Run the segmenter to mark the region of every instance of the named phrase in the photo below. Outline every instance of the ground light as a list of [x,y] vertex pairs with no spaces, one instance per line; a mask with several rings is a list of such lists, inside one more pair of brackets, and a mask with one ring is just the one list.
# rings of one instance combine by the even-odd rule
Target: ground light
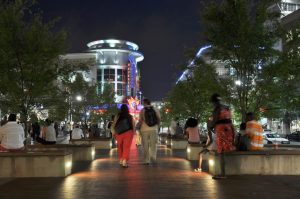
[[215,165],[215,161],[213,159],[209,159],[209,164],[210,166],[214,166]]
[[92,157],[93,160],[95,156],[95,151],[94,149],[91,153]]
[[65,163],[65,167],[67,168],[71,168],[72,167],[72,163],[73,162],[69,161]]
[[190,154],[191,150],[188,146],[187,151],[188,154],[189,152]]

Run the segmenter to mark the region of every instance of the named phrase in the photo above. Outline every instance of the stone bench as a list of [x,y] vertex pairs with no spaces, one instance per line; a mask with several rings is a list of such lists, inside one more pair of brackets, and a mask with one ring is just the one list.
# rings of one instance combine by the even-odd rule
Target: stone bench
[[67,151],[49,151],[45,152],[41,151],[23,151],[21,152],[0,152],[0,177],[64,177],[70,174],[72,169],[72,153]]
[[182,138],[173,138],[171,139],[170,148],[173,149],[186,149],[187,147],[188,141],[186,139]]
[[187,144],[187,154],[186,152],[187,156],[187,160],[199,160],[199,153],[203,150],[203,146],[205,146],[205,144]]
[[27,148],[30,151],[51,151],[64,150],[69,151],[73,154],[72,155],[73,162],[82,161],[93,161],[95,156],[95,146],[91,144],[82,144],[78,145],[72,144],[56,144],[52,145],[28,145]]
[[[226,175],[241,175],[245,174],[258,175],[300,175],[300,150],[296,150],[292,149],[291,150],[283,149],[276,150],[270,149],[265,149],[262,151],[239,151],[229,152],[225,153],[225,169]],[[209,173],[216,175],[220,174],[220,169],[219,158],[217,158],[217,154],[214,152],[210,152],[208,157],[209,165]]]
[[88,139],[74,139],[70,140],[70,143],[73,144],[77,145],[86,144],[91,144],[95,146],[95,149],[111,149],[112,147],[112,143],[111,138],[92,138]]
[[168,136],[168,134],[164,133],[160,133],[162,134],[159,134],[158,138],[159,136],[159,143],[163,144],[167,144],[166,143]]
[[170,148],[171,146],[171,142],[172,138],[168,136],[166,139],[166,143],[165,141],[167,147]]

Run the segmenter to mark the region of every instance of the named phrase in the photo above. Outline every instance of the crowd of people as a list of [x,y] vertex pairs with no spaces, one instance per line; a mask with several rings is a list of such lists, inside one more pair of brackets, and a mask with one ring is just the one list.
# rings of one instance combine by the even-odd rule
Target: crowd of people
[[[202,172],[202,164],[203,154],[213,150],[218,156],[221,168],[221,175],[212,177],[216,179],[225,178],[225,152],[236,150],[244,151],[249,150],[259,150],[263,149],[263,128],[255,119],[254,113],[250,112],[246,114],[246,121],[241,124],[238,132],[235,131],[229,106],[223,104],[220,95],[214,93],[210,100],[214,108],[211,116],[207,122],[207,139],[202,150],[199,154],[199,160],[198,167],[194,170],[197,172]],[[106,127],[107,129],[106,137],[111,137],[114,146],[114,138],[117,142],[119,164],[123,167],[127,168],[130,155],[130,148],[135,132],[136,134],[136,146],[142,145],[144,150],[144,165],[157,164],[157,139],[160,126],[161,118],[158,110],[152,106],[149,99],[143,99],[144,107],[140,112],[136,123],[130,112],[127,105],[123,104],[117,114],[112,116]],[[8,118],[1,121],[0,134],[0,151],[18,151],[24,149],[25,134],[23,126],[18,123],[16,114],[10,114]],[[198,120],[194,118],[188,118],[182,128],[177,117],[170,124],[168,133],[171,138],[186,138],[189,144],[200,144],[202,140],[200,138],[201,131],[199,128]],[[29,131],[33,140],[42,144],[56,144],[59,128],[58,124],[48,119],[46,119],[42,124],[35,122],[30,126]],[[75,124],[71,131],[66,124],[60,131],[65,131],[70,134],[71,139],[80,139],[90,137],[96,137],[100,135],[100,130],[96,124],[91,126]]]
[[[221,98],[219,94],[213,94],[210,100],[214,108],[212,112],[212,115],[207,122],[207,137],[203,149],[199,154],[199,158],[198,167],[194,169],[196,173],[197,172],[202,172],[202,166],[203,154],[204,154],[210,151],[213,151],[217,153],[219,159],[221,171],[221,175],[213,176],[214,179],[219,179],[226,178],[225,171],[225,152],[233,151],[236,150],[240,151],[259,150],[263,150],[263,130],[262,125],[255,120],[255,116],[253,112],[248,112],[246,115],[246,121],[241,123],[238,133],[235,129],[233,125],[230,107],[224,104],[223,105]],[[171,123],[169,128],[168,135],[173,138],[187,138],[189,144],[197,144],[201,143],[200,136],[201,132],[200,131],[197,120],[194,118],[188,118],[183,128],[181,126],[177,117]]]

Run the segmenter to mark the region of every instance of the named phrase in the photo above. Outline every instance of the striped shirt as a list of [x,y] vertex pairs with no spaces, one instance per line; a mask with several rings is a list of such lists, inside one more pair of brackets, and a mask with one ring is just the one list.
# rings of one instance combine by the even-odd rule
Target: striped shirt
[[248,135],[250,139],[250,150],[262,150],[263,148],[263,129],[262,127],[257,121],[253,120],[252,121],[248,121],[246,124],[246,135]]

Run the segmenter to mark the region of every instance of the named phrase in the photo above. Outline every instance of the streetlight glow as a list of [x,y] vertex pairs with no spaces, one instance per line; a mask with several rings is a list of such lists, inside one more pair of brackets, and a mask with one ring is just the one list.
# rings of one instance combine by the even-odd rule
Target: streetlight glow
[[239,80],[236,80],[235,83],[235,84],[239,86],[243,83]]
[[82,101],[82,97],[79,95],[77,96],[76,97],[77,102],[78,101]]

